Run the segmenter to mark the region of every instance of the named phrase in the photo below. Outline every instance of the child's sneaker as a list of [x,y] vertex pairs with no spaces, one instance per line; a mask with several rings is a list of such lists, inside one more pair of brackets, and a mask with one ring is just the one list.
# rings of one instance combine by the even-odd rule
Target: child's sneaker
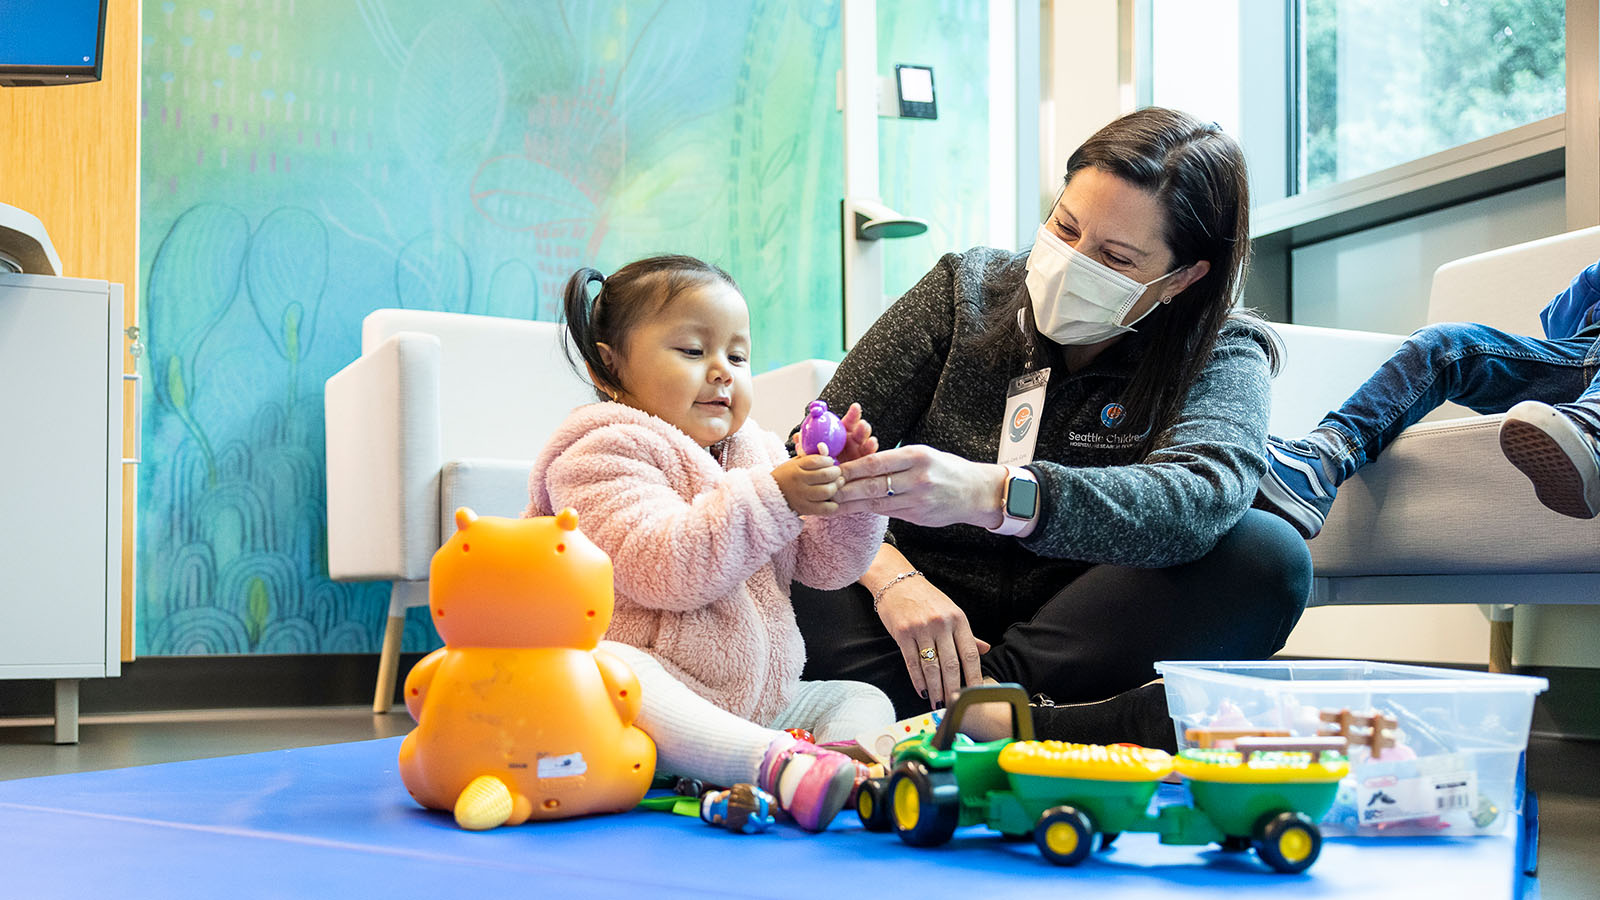
[[1269,436],[1267,450],[1268,469],[1262,478],[1253,505],[1278,515],[1288,521],[1307,539],[1314,538],[1320,533],[1337,491],[1322,457],[1309,443]]
[[777,798],[780,807],[803,828],[812,831],[823,831],[854,794],[862,766],[852,759],[839,752],[819,748],[808,742],[794,740],[785,734],[770,745],[760,768],[759,786]]
[[1580,519],[1591,519],[1600,513],[1600,442],[1571,417],[1555,407],[1535,401],[1523,401],[1509,410],[1499,429],[1499,442],[1505,457],[1533,483],[1539,501],[1554,512]]

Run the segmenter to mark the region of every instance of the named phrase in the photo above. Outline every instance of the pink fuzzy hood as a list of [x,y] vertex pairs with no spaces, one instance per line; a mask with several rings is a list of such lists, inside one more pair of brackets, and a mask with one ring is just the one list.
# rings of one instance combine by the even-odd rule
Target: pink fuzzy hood
[[789,704],[805,660],[804,649],[787,589],[793,579],[821,589],[841,588],[862,576],[882,541],[886,519],[871,514],[801,518],[789,508],[770,470],[788,457],[779,439],[749,420],[727,443],[726,469],[684,433],[660,419],[619,403],[599,403],[577,408],[555,432],[530,472],[530,503],[524,515],[547,515],[567,506],[578,510],[580,529],[613,558],[617,609],[606,637],[648,651],[685,684],[732,713],[765,725]]

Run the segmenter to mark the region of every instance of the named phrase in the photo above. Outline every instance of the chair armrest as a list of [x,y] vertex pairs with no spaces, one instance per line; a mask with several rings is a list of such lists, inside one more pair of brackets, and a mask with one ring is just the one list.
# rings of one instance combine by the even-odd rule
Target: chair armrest
[[439,398],[440,340],[432,335],[410,332],[394,335],[328,379],[325,388],[328,548],[329,575],[336,580],[426,580],[432,554],[439,545],[439,480],[441,461]]
[[513,460],[486,458],[451,459],[442,465],[440,480],[440,510],[438,543],[442,546],[458,530],[454,515],[456,509],[463,506],[471,508],[476,514],[517,518],[529,504],[529,476],[534,461],[530,459]]
[[1272,434],[1297,437],[1315,427],[1328,411],[1335,409],[1355,391],[1405,341],[1405,336],[1303,325],[1275,324],[1271,326],[1282,340],[1285,348],[1284,364],[1272,386],[1272,411],[1269,429]]

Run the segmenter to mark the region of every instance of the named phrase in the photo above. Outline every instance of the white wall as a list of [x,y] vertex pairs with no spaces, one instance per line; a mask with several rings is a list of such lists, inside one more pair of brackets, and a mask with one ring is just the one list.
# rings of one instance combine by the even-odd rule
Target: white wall
[[1098,129],[1132,107],[1131,92],[1125,91],[1120,78],[1121,40],[1119,22],[1119,4],[1110,0],[1055,0],[1051,17],[1051,58],[1043,62],[1050,74],[1049,97],[1041,103],[1041,132],[1045,137],[1041,155],[1041,188],[1053,198],[1071,152]]
[[1440,264],[1461,257],[1565,231],[1564,180],[1556,179],[1293,250],[1291,254],[1292,317],[1299,324],[1406,334],[1424,324],[1432,274]]
[[1367,659],[1418,662],[1488,665],[1489,623],[1476,604],[1449,605],[1341,606],[1315,607],[1307,610],[1281,653],[1294,656]]

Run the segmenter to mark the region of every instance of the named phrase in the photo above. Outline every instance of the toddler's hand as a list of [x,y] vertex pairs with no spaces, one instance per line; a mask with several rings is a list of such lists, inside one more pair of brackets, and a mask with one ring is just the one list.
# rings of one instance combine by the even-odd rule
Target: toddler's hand
[[838,462],[846,462],[872,454],[878,449],[877,439],[872,436],[872,427],[863,417],[859,404],[853,402],[840,421],[847,434],[847,442],[838,457]]
[[824,455],[810,454],[790,459],[774,467],[772,474],[790,508],[799,515],[828,514],[838,510],[833,498],[844,481],[841,471],[833,459]]

